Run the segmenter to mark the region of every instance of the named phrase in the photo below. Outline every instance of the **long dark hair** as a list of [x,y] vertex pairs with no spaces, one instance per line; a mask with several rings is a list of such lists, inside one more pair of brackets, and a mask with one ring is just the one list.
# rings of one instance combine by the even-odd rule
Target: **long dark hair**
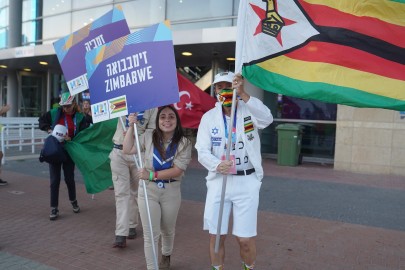
[[163,133],[159,126],[159,121],[160,115],[163,110],[163,109],[168,108],[172,110],[175,114],[177,122],[177,123],[171,142],[170,146],[170,150],[171,152],[174,146],[174,145],[178,145],[181,140],[184,136],[184,134],[179,115],[177,111],[173,106],[169,105],[166,105],[159,108],[158,111],[156,118],[156,128],[153,133],[153,143],[156,148],[160,154],[162,158],[166,159],[166,152],[164,148],[163,141]]

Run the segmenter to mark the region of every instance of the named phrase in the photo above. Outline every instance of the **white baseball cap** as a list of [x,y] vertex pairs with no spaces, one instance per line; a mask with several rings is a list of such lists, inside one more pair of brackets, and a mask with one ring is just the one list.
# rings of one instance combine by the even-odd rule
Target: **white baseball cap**
[[221,72],[215,75],[214,80],[212,84],[214,85],[219,82],[227,82],[232,83],[233,79],[235,76],[236,75],[232,72],[228,71],[226,72]]
[[52,136],[53,136],[58,139],[59,143],[60,142],[64,141],[65,138],[64,137],[67,133],[68,132],[67,128],[63,125],[58,124],[58,125],[55,126],[52,132]]

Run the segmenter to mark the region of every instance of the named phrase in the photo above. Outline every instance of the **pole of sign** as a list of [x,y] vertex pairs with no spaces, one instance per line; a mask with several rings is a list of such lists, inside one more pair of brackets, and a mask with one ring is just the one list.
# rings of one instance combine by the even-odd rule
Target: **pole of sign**
[[[158,267],[158,263],[156,250],[154,238],[152,225],[150,211],[148,200],[147,188],[146,187],[145,181],[146,180],[142,179],[142,183],[145,197],[145,201],[147,212],[148,219],[148,223],[150,230],[150,236],[152,244],[152,249],[154,257],[154,263],[155,269],[159,269]],[[137,126],[134,122],[134,129],[137,151],[138,151],[138,155],[141,156],[140,149],[139,138],[137,128]],[[143,168],[142,158],[139,158],[139,168]]]
[[[215,250],[214,248],[215,253],[219,253],[219,245],[221,233],[222,219],[223,214],[224,200],[226,188],[227,180],[227,174],[224,174],[223,177],[220,206],[218,221],[216,238],[215,245]],[[232,129],[235,115],[236,101],[236,89],[233,89],[232,104],[231,110],[230,123],[228,126],[228,136],[227,141],[226,156],[226,160],[229,161],[230,152],[232,147]]]

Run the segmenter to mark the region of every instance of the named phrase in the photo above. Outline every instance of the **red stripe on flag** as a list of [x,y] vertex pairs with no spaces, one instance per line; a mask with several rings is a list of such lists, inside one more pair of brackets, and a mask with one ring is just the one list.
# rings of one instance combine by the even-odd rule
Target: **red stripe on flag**
[[111,103],[116,107],[113,109],[117,109],[121,108],[126,107],[126,104],[125,99],[124,101],[117,102],[115,103]]
[[312,62],[321,62],[339,65],[344,67],[375,74],[391,78],[405,81],[405,77],[404,66],[398,63],[390,61],[351,47],[336,44],[321,42],[316,42],[312,41],[303,47],[286,54],[285,55],[293,59]]
[[306,12],[311,18],[315,24],[321,26],[338,27],[347,29],[366,35],[383,40],[394,45],[405,48],[405,27],[400,26],[388,23],[372,17],[359,17],[325,6],[307,3],[303,0],[298,0]]

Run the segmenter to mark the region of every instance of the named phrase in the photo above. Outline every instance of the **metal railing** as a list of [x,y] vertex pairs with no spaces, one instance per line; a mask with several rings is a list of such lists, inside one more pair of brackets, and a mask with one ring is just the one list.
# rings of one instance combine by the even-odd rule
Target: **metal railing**
[[[0,127],[1,146],[1,150],[3,154],[2,164],[4,164],[9,156],[15,156],[15,151],[23,152],[21,151],[26,150],[22,147],[32,148],[30,150],[31,154],[35,154],[36,150],[38,150],[38,145],[42,145],[44,143],[44,139],[49,135],[45,132],[40,130],[37,117],[2,117],[0,120],[1,129]],[[15,150],[10,148],[19,148]]]

